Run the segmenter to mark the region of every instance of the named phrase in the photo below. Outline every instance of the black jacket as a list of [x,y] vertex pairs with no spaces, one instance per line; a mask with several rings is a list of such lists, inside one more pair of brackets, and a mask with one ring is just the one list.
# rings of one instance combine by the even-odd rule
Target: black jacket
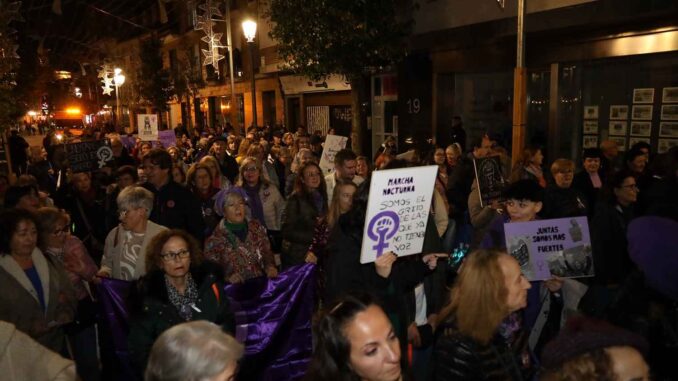
[[[580,192],[584,197],[586,201],[587,211],[587,216],[591,219],[595,213],[596,207],[596,202],[599,196],[600,190],[595,188],[594,187],[589,174],[585,170],[576,174],[573,179],[572,187]],[[604,183],[604,175],[600,170],[598,173],[602,183]]]
[[204,238],[205,224],[202,217],[201,206],[200,201],[186,188],[171,180],[160,189],[149,183],[144,183],[144,187],[154,193],[154,205],[149,219],[154,222],[171,229],[175,228],[186,230],[202,244]]
[[587,216],[586,198],[577,190],[573,188],[561,188],[556,185],[551,185],[546,188],[544,195],[543,208],[539,214],[542,219],[550,219],[572,217],[583,216]]
[[450,380],[463,381],[512,381],[525,380],[520,360],[523,347],[519,346],[520,351],[515,351],[501,339],[496,339],[486,345],[481,344],[473,339],[458,332],[452,323],[447,323],[439,326],[437,340],[434,347],[432,364],[433,364],[434,381],[446,381]]
[[633,207],[623,208],[619,205],[601,201],[597,206],[597,210],[590,226],[594,263],[595,275],[594,279],[595,283],[604,285],[621,284],[634,268],[628,252],[627,231],[628,224],[633,217]]
[[[136,288],[132,290],[129,299],[130,321],[130,333],[128,338],[130,355],[133,363],[137,369],[142,371],[145,367],[152,346],[159,335],[173,326],[185,322],[176,309],[169,300],[163,270],[155,270],[138,280]],[[197,266],[191,266],[190,272],[198,288],[198,299],[195,305],[200,312],[193,311],[192,321],[206,320],[221,326],[224,331],[233,334],[235,329],[234,316],[230,310],[228,300],[224,292],[223,275],[220,265],[206,261]]]
[[288,199],[283,213],[281,233],[283,239],[281,257],[282,267],[285,268],[304,263],[306,255],[313,239],[315,226],[317,219],[323,211],[319,211],[310,197],[304,194],[294,193]]

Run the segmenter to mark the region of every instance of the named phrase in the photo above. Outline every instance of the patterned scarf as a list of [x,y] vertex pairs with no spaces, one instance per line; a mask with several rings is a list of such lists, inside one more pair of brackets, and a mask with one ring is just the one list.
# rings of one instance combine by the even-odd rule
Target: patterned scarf
[[186,282],[187,286],[184,295],[181,295],[175,287],[174,287],[166,274],[164,278],[169,300],[171,303],[177,310],[180,316],[186,321],[192,320],[193,310],[192,308],[197,300],[198,296],[197,286],[190,273],[188,272]]

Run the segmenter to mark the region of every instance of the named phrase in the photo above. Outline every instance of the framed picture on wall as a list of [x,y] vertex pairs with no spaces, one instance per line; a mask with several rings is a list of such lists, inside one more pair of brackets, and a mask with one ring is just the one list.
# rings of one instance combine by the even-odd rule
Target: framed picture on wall
[[628,119],[628,109],[629,109],[627,105],[611,105],[610,108],[610,114],[609,119],[612,120],[624,120]]
[[657,152],[660,153],[664,153],[671,149],[673,147],[674,147],[678,146],[678,139],[659,139],[658,142],[658,147]]
[[585,120],[583,124],[583,133],[586,134],[598,134],[598,121],[596,120]]
[[618,149],[621,151],[626,151],[626,138],[624,137],[610,136],[609,135],[608,140],[613,141],[618,144]]
[[654,100],[654,88],[638,88],[633,90],[633,103],[647,103],[651,104]]
[[629,147],[631,147],[637,143],[642,142],[649,144],[651,144],[651,142],[650,138],[640,137],[630,137],[629,142]]
[[584,119],[598,119],[599,115],[598,108],[598,106],[584,106]]
[[664,120],[678,120],[678,105],[662,105],[661,114],[661,119]]
[[633,136],[643,136],[647,137],[651,136],[651,127],[652,123],[648,121],[631,121],[630,134]]
[[584,135],[583,138],[583,144],[582,144],[584,149],[589,148],[597,148],[598,146],[598,136],[596,135]]
[[662,102],[665,103],[678,103],[678,87],[664,87],[662,93]]
[[627,132],[627,121],[623,120],[625,121],[610,121],[609,124],[609,135],[622,136],[626,136]]
[[637,120],[651,120],[652,118],[652,114],[653,106],[651,105],[634,105],[632,111],[632,119]]
[[661,137],[678,138],[678,122],[661,122],[660,124],[659,135]]

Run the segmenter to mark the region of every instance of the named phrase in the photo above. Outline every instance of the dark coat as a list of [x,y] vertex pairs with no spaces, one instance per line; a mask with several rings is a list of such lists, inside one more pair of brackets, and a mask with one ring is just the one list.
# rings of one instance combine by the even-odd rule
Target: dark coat
[[452,323],[446,323],[439,327],[437,341],[434,347],[433,358],[432,362],[434,374],[433,380],[437,381],[458,380],[479,381],[484,380],[511,381],[524,380],[517,354],[502,339],[496,339],[486,345],[481,344],[473,339],[458,332]]
[[[594,216],[596,208],[596,202],[598,199],[600,192],[600,188],[595,189],[587,171],[581,171],[574,176],[573,180],[572,187],[580,192],[584,197],[586,201],[587,211],[587,215],[590,219]],[[603,172],[599,171],[598,174],[603,184],[605,181]]]
[[595,272],[595,283],[604,285],[617,284],[623,283],[625,278],[630,274],[634,267],[629,256],[627,238],[627,225],[633,217],[633,208],[623,208],[619,205],[601,201],[598,205],[594,218],[590,226]]
[[556,185],[551,185],[546,188],[544,195],[543,208],[539,214],[542,219],[552,219],[569,217],[586,216],[587,212],[586,199],[579,191],[573,188],[561,188]]
[[200,201],[186,188],[171,180],[158,190],[151,183],[145,183],[143,186],[154,194],[154,205],[149,220],[166,227],[170,229],[182,229],[187,231],[202,244],[204,238],[205,226],[202,216],[202,212]]
[[282,244],[281,261],[283,268],[305,263],[305,258],[313,239],[316,222],[321,213],[309,197],[303,194],[293,193],[288,199],[283,213],[281,234],[283,240]]
[[[132,291],[129,301],[130,309],[130,331],[128,339],[130,355],[133,363],[138,370],[143,371],[153,344],[159,335],[173,326],[185,322],[169,299],[162,270],[157,270],[149,273],[137,281],[137,288]],[[228,300],[224,292],[223,273],[220,266],[207,260],[198,266],[191,266],[190,272],[198,287],[198,297],[196,306],[199,311],[193,310],[193,321],[206,320],[221,326],[224,331],[233,334],[235,328],[234,317],[230,310]]]

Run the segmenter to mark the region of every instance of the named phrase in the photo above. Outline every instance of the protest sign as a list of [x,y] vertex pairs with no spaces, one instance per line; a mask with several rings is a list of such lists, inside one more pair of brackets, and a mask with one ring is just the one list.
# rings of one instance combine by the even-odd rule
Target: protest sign
[[319,165],[324,174],[327,174],[333,171],[334,167],[334,158],[337,152],[345,148],[348,138],[343,136],[333,135],[327,135],[324,143],[324,147]]
[[373,172],[371,182],[361,253],[361,264],[373,262],[384,253],[391,251],[399,256],[403,256],[420,253],[422,248],[432,199],[435,180],[438,170],[438,166],[422,166]]
[[124,147],[130,152],[132,151],[136,144],[136,135],[120,135],[120,139]]
[[540,220],[528,222],[506,223],[504,226],[507,250],[519,263],[526,278],[531,281],[546,280],[556,276],[567,278],[589,277],[594,276],[594,271],[590,235],[586,217],[571,217],[562,219]]
[[80,142],[78,143],[65,144],[65,149],[69,167],[72,173],[86,172],[98,169],[104,167],[108,161],[113,160],[113,153],[110,147],[110,142],[106,139],[101,140]]
[[506,183],[503,174],[500,157],[496,156],[487,157],[473,160],[475,174],[481,201],[481,207],[491,204],[494,200],[500,200],[502,192]]
[[142,141],[158,141],[158,124],[157,115],[153,114],[138,114],[137,117],[138,135]]
[[174,146],[176,146],[176,136],[174,131],[172,130],[166,130],[164,131],[159,131],[158,133],[159,139],[158,139],[161,144],[164,148],[168,148]]

